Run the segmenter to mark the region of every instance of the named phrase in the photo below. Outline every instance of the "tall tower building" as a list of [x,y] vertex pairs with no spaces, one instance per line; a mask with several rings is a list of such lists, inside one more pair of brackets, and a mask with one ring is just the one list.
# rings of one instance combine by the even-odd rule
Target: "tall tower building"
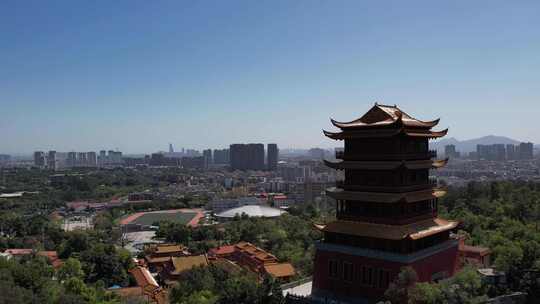
[[277,170],[277,166],[279,154],[279,152],[277,144],[268,144],[267,147],[267,169],[272,171]]
[[248,146],[248,158],[249,160],[248,165],[248,169],[255,170],[264,170],[265,168],[265,154],[264,145],[261,143],[254,143],[246,145]]
[[516,152],[515,145],[511,144],[507,144],[506,147],[506,159],[509,160],[514,160],[516,159],[516,155],[515,150]]
[[47,167],[51,170],[57,170],[58,168],[58,162],[57,155],[56,151],[52,151],[52,150],[48,152],[47,161]]
[[68,152],[67,155],[66,165],[70,168],[75,166],[77,165],[77,161],[76,152]]
[[174,153],[174,151],[172,143],[169,143],[169,153]]
[[230,145],[230,162],[232,170],[264,170],[265,166],[265,159],[264,144],[259,144],[252,143],[248,144],[234,144]]
[[380,299],[390,283],[405,265],[416,270],[420,282],[429,282],[452,276],[457,266],[458,241],[450,237],[450,232],[458,223],[437,217],[438,198],[444,195],[445,191],[436,187],[436,183],[429,178],[429,170],[444,166],[448,160],[433,160],[437,153],[428,149],[428,139],[445,136],[448,131],[431,131],[440,121],[421,121],[410,116],[397,107],[376,104],[359,119],[344,123],[332,120],[332,124],[342,131],[335,133],[324,131],[325,135],[331,139],[344,141],[344,151],[338,155],[341,160],[336,162],[324,161],[329,167],[344,171],[345,179],[327,190],[327,195],[336,200],[336,221],[320,227],[324,236],[324,240],[316,244],[315,265],[313,280],[312,298],[322,300],[332,300],[342,303],[356,303]]
[[229,164],[229,149],[214,149],[213,154],[213,163],[216,164],[220,165]]
[[97,156],[96,152],[87,152],[86,155],[87,162],[87,166],[92,167],[97,167],[98,163],[97,162]]
[[101,166],[105,165],[107,162],[107,152],[105,150],[101,150],[99,153],[98,161],[98,165]]
[[524,160],[533,158],[533,144],[530,142],[527,143],[523,142],[519,144],[518,154],[519,152],[519,159],[523,159]]
[[77,166],[82,167],[86,167],[87,165],[87,154],[84,152],[78,152],[77,155]]
[[36,167],[43,168],[46,166],[46,162],[45,153],[42,151],[35,151],[34,154],[34,164]]
[[205,149],[207,150],[203,150],[204,168],[208,168],[210,164],[214,163],[213,162],[212,154],[212,150],[210,149]]

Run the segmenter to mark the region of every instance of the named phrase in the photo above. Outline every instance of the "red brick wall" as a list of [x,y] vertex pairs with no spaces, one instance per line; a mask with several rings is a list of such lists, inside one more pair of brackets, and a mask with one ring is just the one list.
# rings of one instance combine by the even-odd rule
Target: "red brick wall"
[[[407,266],[406,264],[376,259],[318,250],[315,257],[315,271],[313,281],[313,290],[317,289],[329,291],[336,295],[352,297],[379,298],[383,296],[386,287],[380,288],[372,286],[366,286],[362,284],[361,275],[361,266],[367,266],[376,269],[381,269],[390,272],[390,282],[397,276],[402,266]],[[431,256],[420,260],[419,260],[410,265],[415,269],[421,282],[431,281],[431,276],[435,273],[442,271],[446,271],[450,277],[455,273],[457,265],[457,258],[458,250],[457,245]],[[350,282],[343,281],[342,267],[338,273],[338,278],[329,278],[329,259],[338,260],[340,265],[343,261],[353,263],[354,271],[354,280]]]

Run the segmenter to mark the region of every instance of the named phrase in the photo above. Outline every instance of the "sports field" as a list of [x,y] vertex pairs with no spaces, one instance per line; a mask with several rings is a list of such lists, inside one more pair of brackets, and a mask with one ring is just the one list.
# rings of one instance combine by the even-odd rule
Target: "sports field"
[[140,216],[132,222],[133,224],[146,225],[151,225],[154,223],[161,221],[169,221],[178,223],[182,224],[186,224],[190,222],[194,218],[197,213],[188,213],[178,212],[176,213],[146,213]]
[[148,226],[160,221],[169,221],[188,225],[192,226],[196,226],[200,218],[204,216],[200,210],[192,209],[178,209],[174,210],[168,210],[148,212],[141,212],[130,215],[122,219],[120,223],[123,225],[130,224],[134,224]]

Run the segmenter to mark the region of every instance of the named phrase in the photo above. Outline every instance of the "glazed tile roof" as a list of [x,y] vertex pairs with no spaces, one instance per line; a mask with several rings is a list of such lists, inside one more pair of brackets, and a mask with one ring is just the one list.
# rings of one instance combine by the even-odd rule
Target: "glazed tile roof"
[[322,231],[366,237],[394,240],[400,240],[408,237],[414,240],[423,238],[437,233],[455,228],[459,223],[438,218],[420,221],[412,224],[402,225],[391,225],[352,221],[338,220],[327,224]]
[[172,261],[174,269],[171,273],[173,275],[182,273],[183,272],[192,269],[193,267],[200,266],[207,266],[208,264],[208,260],[206,256],[207,255],[199,255],[195,256],[192,256],[174,257],[173,256]]
[[147,262],[151,264],[154,263],[163,263],[171,261],[171,257],[169,256],[162,257],[158,257],[146,256],[145,258]]
[[164,254],[169,253],[182,252],[186,249],[184,246],[180,245],[156,245],[153,252],[156,254]]
[[153,286],[151,287],[159,288],[159,285],[147,269],[143,267],[138,266],[130,270],[130,272],[133,276],[135,280],[137,283],[137,285],[144,289],[148,286]]
[[225,245],[227,246],[222,246],[210,249],[208,253],[212,255],[225,255],[232,254],[236,249],[234,245]]
[[359,118],[349,122],[339,122],[331,119],[332,124],[337,127],[342,129],[363,128],[367,128],[387,126],[401,122],[404,126],[420,128],[430,128],[438,124],[439,119],[432,121],[421,121],[412,117],[400,109],[396,106],[384,105],[375,103],[375,104],[369,111]]
[[272,276],[276,278],[290,277],[295,275],[297,273],[296,272],[293,266],[289,263],[278,263],[274,264],[269,264],[264,266],[265,271]]
[[273,255],[260,248],[255,246],[252,244],[248,242],[241,242],[235,245],[237,250],[245,254],[249,255],[253,258],[257,259],[263,262],[273,261],[277,262],[277,258]]

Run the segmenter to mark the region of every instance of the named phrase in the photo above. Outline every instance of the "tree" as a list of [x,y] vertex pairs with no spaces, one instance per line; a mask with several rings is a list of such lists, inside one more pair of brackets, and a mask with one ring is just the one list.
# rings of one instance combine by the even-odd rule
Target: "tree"
[[60,268],[57,273],[57,276],[60,281],[64,281],[70,278],[76,278],[83,279],[84,277],[84,273],[82,269],[80,261],[74,258],[68,258]]
[[262,286],[263,292],[262,298],[260,304],[282,304],[284,299],[282,290],[280,285],[278,281],[269,275],[266,275],[263,282]]
[[407,304],[409,295],[409,290],[414,287],[415,283],[418,281],[418,277],[414,269],[410,267],[403,267],[394,282],[390,283],[389,287],[385,293],[385,297],[389,300],[394,304]]
[[409,289],[409,293],[408,304],[432,304],[445,303],[456,304],[461,303],[465,304],[484,303],[487,298],[485,295],[486,292],[479,275],[475,269],[466,267],[453,277],[436,283],[418,283]]

